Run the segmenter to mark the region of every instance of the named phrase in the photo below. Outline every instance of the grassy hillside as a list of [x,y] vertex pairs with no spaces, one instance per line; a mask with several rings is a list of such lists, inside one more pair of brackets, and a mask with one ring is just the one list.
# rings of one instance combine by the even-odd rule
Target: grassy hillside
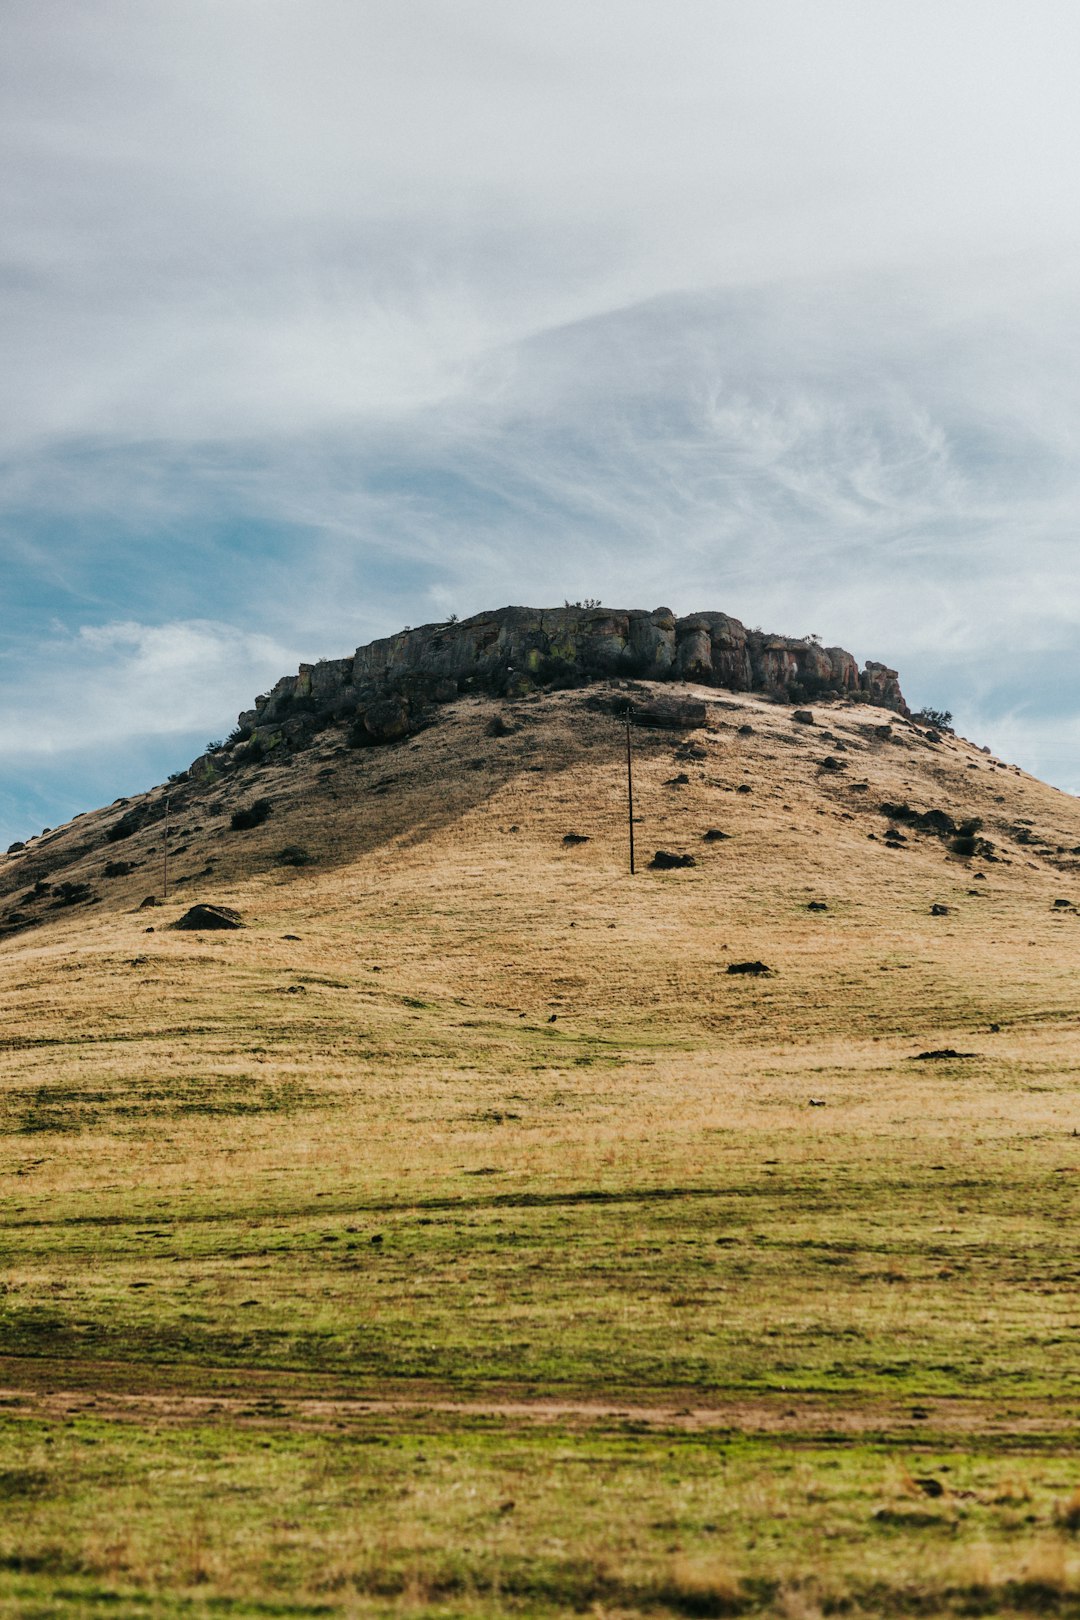
[[[5,1235],[0,1302],[0,1613],[550,1614],[908,1612],[1080,1612],[1077,1265],[1073,1232],[1080,1115],[1073,1093],[1080,955],[1080,805],[964,742],[857,703],[816,708],[812,726],[762,699],[707,692],[709,723],[695,732],[635,731],[638,874],[627,872],[624,735],[607,700],[650,694],[602,687],[505,703],[462,698],[411,741],[358,751],[331,728],[306,753],[170,792],[170,893],[163,899],[164,790],[88,815],[0,860],[0,1109]],[[189,934],[170,927],[197,900],[236,908],[243,930]],[[695,857],[687,869],[650,870],[656,849]],[[260,824],[233,829],[233,813],[266,799]]]

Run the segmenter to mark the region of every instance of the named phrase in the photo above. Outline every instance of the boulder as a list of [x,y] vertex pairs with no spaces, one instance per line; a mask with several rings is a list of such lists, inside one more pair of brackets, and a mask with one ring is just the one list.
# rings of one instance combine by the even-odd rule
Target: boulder
[[708,619],[702,615],[678,620],[676,628],[677,638],[676,667],[682,679],[699,682],[711,683],[713,675],[712,642]]
[[393,741],[403,737],[409,729],[409,706],[406,700],[398,695],[391,695],[372,704],[362,713],[361,722],[364,731],[377,743]]
[[630,613],[629,618],[629,660],[643,672],[661,679],[670,672],[675,662],[676,652],[676,622],[674,614],[667,607],[660,607],[649,613]]
[[868,661],[860,678],[860,688],[869,695],[871,701],[880,706],[896,710],[902,714],[907,715],[909,711],[901,693],[897,671],[877,662]]
[[707,708],[705,703],[699,700],[668,698],[664,697],[631,706],[631,717],[633,724],[653,729],[678,730],[693,730],[704,726],[707,718]]
[[245,926],[238,912],[229,907],[208,903],[201,903],[193,906],[185,914],[170,925],[173,929],[187,931],[220,930],[232,930],[241,929]]

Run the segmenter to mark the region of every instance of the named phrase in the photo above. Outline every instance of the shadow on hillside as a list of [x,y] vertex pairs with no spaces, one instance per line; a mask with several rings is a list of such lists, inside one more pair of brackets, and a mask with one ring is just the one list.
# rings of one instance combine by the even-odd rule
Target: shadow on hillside
[[[578,805],[560,784],[579,765],[609,762],[613,784],[625,780],[625,734],[619,719],[588,706],[583,693],[562,694],[510,707],[496,701],[462,715],[457,704],[448,706],[423,733],[359,750],[346,745],[344,727],[321,734],[311,748],[276,761],[240,767],[214,781],[177,783],[169,792],[169,900],[193,900],[275,869],[288,882],[339,869],[384,850],[415,848],[441,835],[516,783],[522,789],[521,830],[537,807],[528,802],[539,783],[560,783],[542,813],[550,822],[559,800],[568,800],[557,842],[568,832],[598,833],[597,808],[583,795]],[[59,829],[0,866],[0,940],[69,916],[136,909],[147,896],[161,895],[164,877],[165,789],[157,788]],[[634,739],[640,756],[671,750],[673,737],[642,729]],[[255,803],[270,806],[260,818],[249,814]]]

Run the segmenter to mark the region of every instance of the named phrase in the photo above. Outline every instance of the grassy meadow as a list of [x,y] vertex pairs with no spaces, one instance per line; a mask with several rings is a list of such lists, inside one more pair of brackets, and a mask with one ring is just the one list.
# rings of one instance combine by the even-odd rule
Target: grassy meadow
[[[936,741],[884,712],[857,705],[818,708],[813,728],[760,699],[711,693],[710,725],[695,734],[635,733],[638,874],[627,873],[623,742],[618,720],[571,691],[504,705],[462,699],[411,742],[357,752],[329,730],[308,753],[173,796],[169,896],[161,898],[162,822],[110,844],[111,806],[0,859],[0,911],[31,918],[0,939],[0,1614],[595,1615],[1080,1613],[1080,1264],[1076,1252],[1080,805],[958,739]],[[230,933],[178,933],[168,927],[195,899],[235,906],[248,926]],[[902,808],[982,823],[970,856]],[[274,806],[263,825],[234,832],[229,812],[260,794]],[[695,855],[692,869],[650,870],[659,848]],[[88,903],[52,904],[59,880],[88,886]]]

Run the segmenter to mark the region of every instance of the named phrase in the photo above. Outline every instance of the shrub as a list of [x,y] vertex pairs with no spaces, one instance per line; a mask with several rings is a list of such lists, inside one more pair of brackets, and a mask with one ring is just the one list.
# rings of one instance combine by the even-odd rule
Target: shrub
[[993,843],[979,835],[983,824],[980,817],[972,817],[962,822],[956,829],[956,834],[950,843],[950,848],[953,853],[965,858],[976,856],[984,858],[993,858]]
[[248,742],[237,745],[236,759],[240,763],[258,764],[263,760],[268,751],[266,743],[262,737],[253,735]]
[[305,865],[311,862],[312,858],[308,851],[303,847],[295,845],[288,845],[278,851],[275,857],[276,862],[281,865],[297,867]]
[[135,806],[124,814],[120,819],[106,830],[105,837],[107,842],[113,843],[131,836],[139,831],[147,818],[145,806]]
[[924,707],[912,717],[917,723],[941,730],[951,731],[953,718],[951,711],[937,709],[930,707]]
[[230,820],[231,830],[245,830],[253,828],[265,822],[272,812],[272,802],[266,798],[261,798],[254,801],[248,806],[234,811]]
[[74,905],[96,898],[87,884],[79,882],[65,881],[58,884],[55,891],[56,897],[54,903],[59,906]]

